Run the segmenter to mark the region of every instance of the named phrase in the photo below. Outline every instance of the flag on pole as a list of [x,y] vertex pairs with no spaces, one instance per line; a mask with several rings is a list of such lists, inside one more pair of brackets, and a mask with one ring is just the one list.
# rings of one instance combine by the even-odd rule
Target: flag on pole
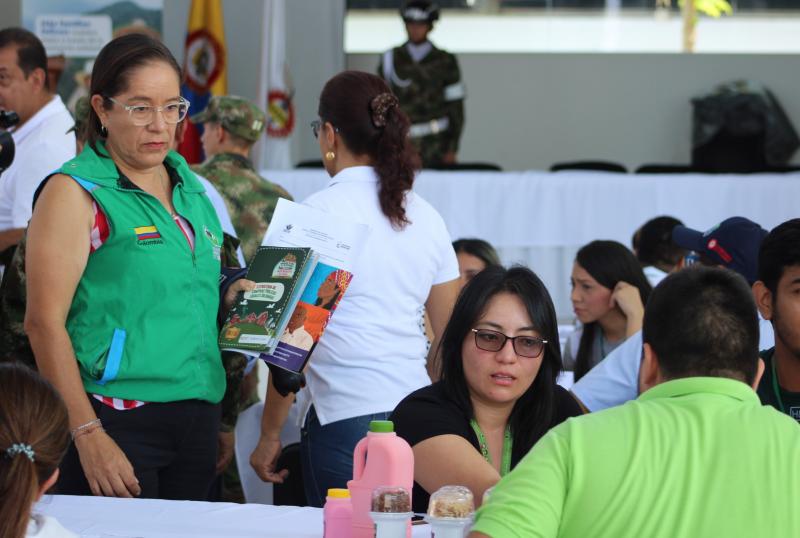
[[[188,21],[184,55],[184,63],[185,81],[181,89],[182,96],[191,102],[189,115],[195,114],[205,109],[211,95],[227,95],[227,55],[225,43],[223,15],[221,0],[192,0]],[[203,161],[202,147],[200,140],[202,126],[195,125],[187,118],[187,129],[178,150],[190,164]]]
[[258,169],[287,169],[293,166],[291,155],[291,136],[294,130],[296,116],[293,101],[294,90],[291,83],[286,61],[286,27],[285,0],[264,0],[264,19],[261,53],[261,74],[259,88],[260,107],[264,108],[267,120],[265,135],[256,149]]

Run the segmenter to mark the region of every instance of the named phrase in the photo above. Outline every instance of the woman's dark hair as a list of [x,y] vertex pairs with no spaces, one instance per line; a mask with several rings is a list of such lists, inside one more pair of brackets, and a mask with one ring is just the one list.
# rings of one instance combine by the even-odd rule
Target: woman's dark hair
[[509,421],[513,437],[513,448],[512,461],[518,461],[549,428],[556,411],[556,379],[562,368],[562,362],[555,309],[550,296],[544,284],[530,269],[518,266],[508,269],[498,266],[491,266],[476,275],[461,291],[450,319],[443,333],[440,347],[441,355],[441,380],[446,394],[464,413],[469,419],[475,418],[463,365],[462,348],[465,338],[471,337],[471,331],[486,310],[491,299],[500,293],[509,293],[518,297],[524,305],[533,325],[542,338],[548,341],[543,352],[542,364],[534,381],[514,405]]
[[18,538],[25,537],[32,507],[38,491],[57,469],[67,449],[69,442],[69,427],[66,407],[55,389],[35,371],[18,363],[2,363],[0,367],[0,536]]
[[387,84],[381,78],[368,73],[356,71],[345,71],[329,79],[320,95],[318,113],[321,120],[333,124],[347,148],[355,154],[369,156],[379,179],[379,201],[381,210],[395,228],[400,229],[409,223],[405,209],[405,195],[412,187],[416,171],[419,167],[419,157],[408,136],[410,121],[401,109]]
[[[133,33],[115,38],[103,47],[95,60],[92,72],[90,88],[90,96],[99,95],[104,98],[104,109],[111,109],[114,104],[107,98],[117,96],[127,90],[131,72],[149,63],[163,62],[173,68],[180,81],[181,77],[181,68],[168,48],[160,41],[140,33]],[[96,142],[104,138],[101,129],[102,125],[96,112],[90,107],[86,131],[87,144],[97,152]]]
[[465,238],[456,240],[452,244],[456,254],[463,252],[479,258],[487,267],[494,266],[498,266],[502,265],[499,257],[493,246],[488,242],[481,239],[473,238]]
[[[598,240],[589,243],[580,249],[576,256],[576,263],[589,273],[600,285],[612,291],[621,280],[638,288],[642,304],[646,304],[652,289],[638,261],[631,251],[620,243],[613,241]],[[597,322],[584,324],[575,362],[574,379],[577,381],[591,369],[590,359],[591,351],[597,328]]]

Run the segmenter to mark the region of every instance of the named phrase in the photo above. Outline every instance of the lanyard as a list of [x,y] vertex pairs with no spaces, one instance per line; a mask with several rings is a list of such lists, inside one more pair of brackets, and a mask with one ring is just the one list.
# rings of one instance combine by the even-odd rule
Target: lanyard
[[[510,428],[507,424],[505,428],[500,472],[501,477],[509,473],[511,465],[512,443],[513,443]],[[472,418],[470,424],[478,439],[480,448],[482,455],[487,462],[492,464],[491,457],[489,453],[485,437],[480,427],[476,421]]]
[[772,382],[774,393],[776,397],[778,403],[780,407],[781,412],[785,414],[786,413],[782,398],[780,394],[780,390],[777,377],[775,364],[776,360],[774,354],[771,361]]

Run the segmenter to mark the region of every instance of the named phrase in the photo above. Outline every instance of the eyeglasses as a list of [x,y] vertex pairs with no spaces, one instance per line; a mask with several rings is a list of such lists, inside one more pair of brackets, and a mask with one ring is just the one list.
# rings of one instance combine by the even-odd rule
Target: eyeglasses
[[143,126],[148,125],[154,121],[156,112],[160,112],[165,122],[169,124],[176,124],[183,120],[186,116],[190,106],[190,102],[182,97],[175,101],[170,102],[162,106],[157,107],[145,105],[126,105],[110,97],[105,98],[123,108],[128,112],[133,124],[137,126]]
[[[312,132],[315,138],[318,138],[319,134],[323,127],[325,122],[321,119],[317,119],[309,123],[312,129]],[[333,126],[334,132],[338,133],[339,129]]]
[[500,332],[486,329],[471,329],[475,337],[475,343],[478,348],[485,351],[496,352],[501,350],[504,346],[507,340],[511,340],[513,349],[517,355],[529,358],[536,358],[541,355],[548,341],[535,337],[522,335],[514,337],[510,337]]

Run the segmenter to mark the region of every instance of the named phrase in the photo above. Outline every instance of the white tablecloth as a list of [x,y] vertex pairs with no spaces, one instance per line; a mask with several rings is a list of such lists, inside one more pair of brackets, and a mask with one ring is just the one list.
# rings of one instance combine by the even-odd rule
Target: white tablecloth
[[[35,508],[36,512],[54,517],[66,528],[85,538],[184,538],[210,537],[231,538],[321,538],[323,530],[322,510],[317,508],[272,506],[253,504],[216,503],[138,499],[119,499],[95,497],[61,496],[44,496]],[[413,527],[413,538],[430,538],[430,528],[427,524]]]
[[[642,175],[573,171],[553,173],[541,172],[447,172],[423,171],[416,181],[415,190],[435,207],[445,220],[452,238],[477,237],[487,240],[497,248],[504,263],[523,263],[537,272],[552,294],[560,319],[570,319],[569,274],[577,248],[595,239],[613,239],[629,246],[632,234],[644,222],[657,215],[672,215],[693,228],[704,230],[731,216],[745,216],[768,229],[799,214],[797,207],[800,200],[800,174],[714,175],[685,174],[667,175]],[[325,187],[329,179],[324,170],[300,170],[264,171],[262,175],[286,188],[298,201]]]

